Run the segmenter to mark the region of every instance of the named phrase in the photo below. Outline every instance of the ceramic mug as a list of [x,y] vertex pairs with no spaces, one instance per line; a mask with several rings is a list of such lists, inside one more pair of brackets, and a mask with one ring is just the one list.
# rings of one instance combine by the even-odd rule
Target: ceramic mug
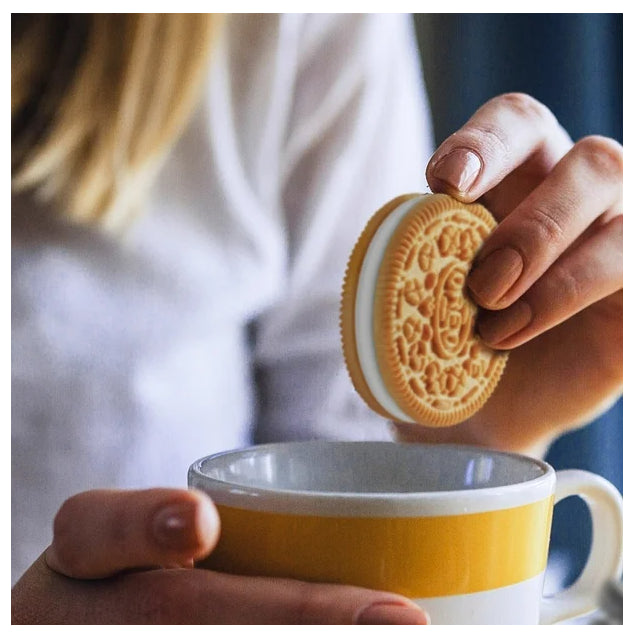
[[[202,458],[189,467],[188,485],[207,492],[216,504],[221,518],[221,539],[210,557],[201,564],[212,569],[238,574],[294,578],[311,581],[343,583],[396,592],[416,601],[427,611],[433,624],[523,624],[554,623],[594,611],[601,585],[620,574],[622,555],[622,499],[616,489],[602,477],[580,470],[555,471],[547,462],[520,455],[464,446],[379,442],[344,442],[314,441],[263,445]],[[554,503],[573,494],[581,497],[590,508],[593,530],[591,551],[582,574],[572,586],[549,598],[542,595]]]

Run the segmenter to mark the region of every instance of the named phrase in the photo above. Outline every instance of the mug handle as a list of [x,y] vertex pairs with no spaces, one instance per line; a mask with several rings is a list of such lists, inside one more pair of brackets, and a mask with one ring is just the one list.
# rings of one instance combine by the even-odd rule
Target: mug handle
[[586,564],[579,578],[569,587],[553,596],[542,598],[540,609],[540,624],[552,624],[592,612],[598,607],[599,595],[603,585],[610,579],[618,578],[622,570],[623,512],[622,497],[614,486],[602,477],[586,471],[573,469],[557,471],[554,505],[565,498],[575,495],[580,497],[587,505],[592,518],[592,544]]

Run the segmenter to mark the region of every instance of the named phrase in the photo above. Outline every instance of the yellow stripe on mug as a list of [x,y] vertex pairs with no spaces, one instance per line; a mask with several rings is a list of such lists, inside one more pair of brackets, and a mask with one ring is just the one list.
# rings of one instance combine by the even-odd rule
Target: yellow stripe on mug
[[553,502],[552,496],[527,505],[485,512],[459,515],[423,517],[341,517],[296,515],[258,511],[218,505],[221,521],[221,538],[213,553],[204,565],[215,569],[250,575],[262,575],[351,584],[396,592],[412,598],[436,597],[485,591],[513,584],[537,576],[546,566]]

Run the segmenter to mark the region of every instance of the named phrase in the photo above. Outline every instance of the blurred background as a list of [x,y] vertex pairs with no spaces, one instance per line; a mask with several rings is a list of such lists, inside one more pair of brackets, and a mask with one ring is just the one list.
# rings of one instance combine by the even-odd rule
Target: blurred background
[[[527,92],[549,107],[574,140],[589,134],[602,134],[623,143],[623,14],[413,14],[421,52],[425,79],[432,109],[436,139],[438,143],[461,126],[480,105],[497,94],[514,91]],[[560,438],[551,448],[547,459],[556,469],[583,468],[605,476],[623,493],[623,404],[621,400],[606,414],[589,426]],[[550,580],[556,587],[573,582],[581,570],[590,546],[591,527],[587,510],[579,499],[570,498],[556,506],[549,561],[555,576]]]

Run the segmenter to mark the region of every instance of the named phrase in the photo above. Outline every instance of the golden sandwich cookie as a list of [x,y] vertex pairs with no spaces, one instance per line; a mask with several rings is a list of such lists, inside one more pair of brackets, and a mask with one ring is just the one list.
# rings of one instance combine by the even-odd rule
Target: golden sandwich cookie
[[346,365],[355,388],[372,409],[390,420],[418,423],[429,426],[449,426],[465,420],[482,407],[497,385],[507,361],[507,353],[494,350],[485,345],[474,330],[477,308],[466,292],[465,280],[477,251],[497,223],[482,205],[461,203],[444,194],[410,194],[397,197],[379,210],[369,221],[351,253],[344,280],[341,307],[341,336]]

